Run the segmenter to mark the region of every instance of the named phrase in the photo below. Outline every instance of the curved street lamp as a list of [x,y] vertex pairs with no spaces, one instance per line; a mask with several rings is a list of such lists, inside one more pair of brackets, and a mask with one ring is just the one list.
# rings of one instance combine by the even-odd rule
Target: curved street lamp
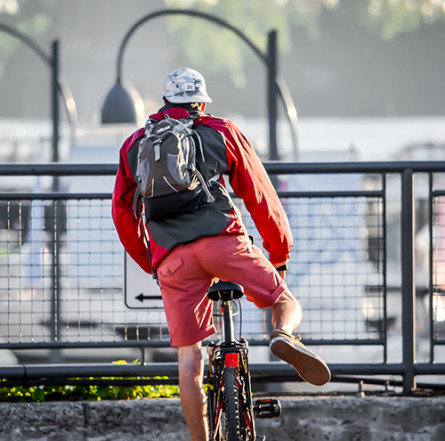
[[76,104],[70,89],[66,81],[59,75],[58,42],[57,40],[53,42],[51,56],[46,54],[30,37],[14,28],[0,22],[0,31],[4,32],[20,40],[27,46],[51,69],[52,77],[52,95],[51,108],[53,128],[52,126],[52,158],[53,162],[57,162],[59,158],[58,150],[59,134],[59,120],[58,93],[62,96],[66,109],[71,134],[74,138],[77,124],[77,113]]
[[294,156],[298,153],[297,113],[295,105],[283,79],[276,75],[275,56],[275,33],[269,34],[269,55],[265,54],[237,28],[220,18],[203,12],[183,9],[173,9],[169,10],[162,10],[151,13],[143,17],[134,24],[125,35],[120,45],[117,61],[117,70],[116,83],[107,95],[102,108],[101,117],[102,124],[117,123],[136,123],[139,112],[143,111],[143,101],[133,88],[127,90],[122,83],[123,55],[130,38],[139,27],[150,20],[165,15],[188,15],[211,21],[230,30],[245,42],[267,67],[269,75],[268,81],[269,87],[269,117],[270,141],[271,159],[279,159],[275,140],[276,109],[271,100],[278,92],[286,110],[286,116],[290,125]]
[[[52,125],[52,162],[59,162],[59,93],[63,99],[67,112],[68,119],[70,127],[71,136],[75,138],[75,131],[77,123],[77,114],[76,105],[68,85],[59,75],[59,43],[56,39],[52,44],[51,49],[51,56],[47,55],[37,44],[26,35],[7,25],[0,23],[0,30],[18,39],[34,51],[38,56],[51,69],[51,103]],[[50,329],[52,340],[56,340],[60,330],[61,317],[60,304],[60,295],[61,287],[59,266],[60,246],[59,234],[50,234],[51,238],[49,245],[51,251],[51,277],[52,281],[51,292],[52,297],[50,318],[51,322],[51,327]],[[54,232],[61,221],[61,208],[54,199],[52,206],[53,213],[55,213],[55,219]],[[51,358],[53,362],[61,362],[61,352],[54,348],[51,352]],[[52,184],[52,191],[55,192],[59,190],[59,178],[54,176]]]

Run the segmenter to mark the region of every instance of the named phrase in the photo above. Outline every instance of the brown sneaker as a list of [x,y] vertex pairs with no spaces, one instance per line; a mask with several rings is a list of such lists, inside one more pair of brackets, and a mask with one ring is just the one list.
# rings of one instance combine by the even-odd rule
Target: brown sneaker
[[323,360],[316,354],[307,349],[300,341],[300,337],[296,337],[282,330],[275,330],[271,333],[270,340],[270,349],[274,355],[291,365],[303,380],[314,385],[320,386],[325,384],[330,381],[331,375],[329,368]]

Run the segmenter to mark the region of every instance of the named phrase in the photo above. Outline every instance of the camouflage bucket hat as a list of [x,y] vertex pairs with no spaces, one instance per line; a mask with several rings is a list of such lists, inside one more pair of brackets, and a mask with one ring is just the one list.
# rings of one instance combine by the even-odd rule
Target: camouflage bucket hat
[[188,68],[180,68],[168,74],[164,82],[163,97],[172,103],[209,103],[213,101],[208,95],[206,90],[205,79],[200,73],[195,70]]

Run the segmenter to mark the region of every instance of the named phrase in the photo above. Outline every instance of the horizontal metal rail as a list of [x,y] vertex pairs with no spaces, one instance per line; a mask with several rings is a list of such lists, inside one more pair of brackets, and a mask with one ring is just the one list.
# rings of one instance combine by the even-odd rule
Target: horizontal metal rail
[[[91,193],[87,192],[83,193],[18,193],[9,192],[11,193],[0,193],[0,200],[26,200],[73,200],[89,198],[90,199],[111,199],[111,193]],[[278,191],[279,197],[294,198],[309,197],[314,198],[327,197],[325,198],[346,197],[383,197],[383,191]]]
[[[414,172],[445,172],[445,161],[392,161],[382,162],[376,161],[374,162],[332,162],[328,163],[316,162],[299,163],[291,162],[286,163],[280,162],[265,162],[264,166],[269,173],[274,175],[279,174],[321,174],[325,173],[334,174],[338,174],[363,173],[368,174],[391,173],[400,173],[406,170],[411,170]],[[0,176],[89,176],[93,175],[100,176],[116,174],[118,168],[117,164],[75,164],[52,163],[48,164],[0,164]]]
[[12,192],[8,193],[0,193],[0,201],[18,201],[22,200],[25,201],[48,200],[76,200],[88,198],[88,199],[101,200],[111,199],[111,193],[66,193],[62,192],[54,193],[15,193]]
[[[168,363],[132,364],[111,364],[105,363],[56,365],[52,364],[36,365],[25,365],[0,367],[0,377],[11,381],[18,380],[23,380],[28,384],[38,384],[43,379],[48,380],[52,385],[51,380],[63,379],[63,384],[70,384],[69,379],[74,379],[94,377],[132,377],[154,377],[165,376],[173,383],[177,384],[178,372],[177,363]],[[369,375],[404,376],[407,367],[403,363],[383,364],[376,364],[366,363],[355,365],[351,372],[351,364],[331,363],[329,367],[333,376],[339,377],[348,375],[365,376]],[[253,378],[271,381],[278,378],[280,382],[292,382],[301,381],[296,373],[289,365],[279,362],[271,362],[267,363],[249,363],[249,369]],[[414,372],[418,375],[441,375],[445,369],[445,363],[436,364],[420,363],[415,365]],[[165,379],[159,381],[165,385]],[[362,378],[355,378],[358,383]],[[204,369],[209,369],[207,364]]]
[[[4,342],[0,343],[0,349],[8,349],[12,350],[25,349],[68,349],[91,348],[170,348],[170,342],[167,340],[154,340],[127,340],[107,342],[108,341],[92,342],[38,342],[28,343],[30,342],[18,343],[14,342],[8,343]],[[357,346],[374,346],[386,344],[384,339],[344,339],[340,340],[328,339],[315,339],[309,338],[304,340],[304,343],[309,346],[319,346],[323,345],[336,346],[352,345]],[[266,339],[249,339],[249,347],[265,346]],[[204,341],[203,344],[206,345],[210,341]]]

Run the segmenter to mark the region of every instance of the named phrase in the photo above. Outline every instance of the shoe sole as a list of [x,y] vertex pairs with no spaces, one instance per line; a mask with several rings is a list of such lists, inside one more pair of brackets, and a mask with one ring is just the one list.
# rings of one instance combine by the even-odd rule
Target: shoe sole
[[331,377],[329,369],[323,361],[310,351],[300,346],[290,344],[284,339],[277,337],[271,341],[270,346],[272,353],[292,366],[303,380],[309,383],[317,386],[321,386],[329,382]]

